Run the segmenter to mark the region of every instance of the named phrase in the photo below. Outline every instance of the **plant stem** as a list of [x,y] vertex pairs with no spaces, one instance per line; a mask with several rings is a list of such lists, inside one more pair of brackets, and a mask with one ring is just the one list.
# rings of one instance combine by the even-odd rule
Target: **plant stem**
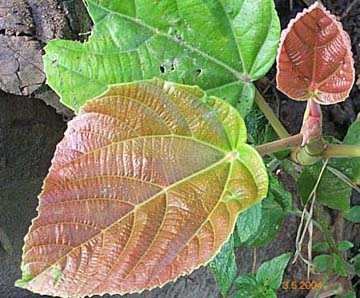
[[358,145],[335,144],[328,144],[323,154],[324,159],[325,158],[343,158],[360,157],[360,146]]
[[289,137],[289,134],[286,129],[275,114],[271,108],[265,100],[259,91],[256,89],[255,97],[255,101],[259,108],[265,116],[273,128],[274,130],[280,138],[285,138]]
[[302,142],[303,138],[303,136],[301,133],[296,135],[284,138],[273,142],[267,143],[257,146],[256,145],[256,149],[261,156],[269,155],[272,153],[300,146]]

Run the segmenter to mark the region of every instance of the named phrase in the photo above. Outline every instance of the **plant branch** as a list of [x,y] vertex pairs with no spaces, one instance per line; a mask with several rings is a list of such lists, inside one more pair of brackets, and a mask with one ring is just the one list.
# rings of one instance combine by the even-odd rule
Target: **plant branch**
[[296,135],[288,137],[275,141],[257,146],[256,149],[262,157],[263,156],[268,155],[272,153],[300,146],[302,142],[303,138],[303,136],[301,133]]
[[265,100],[259,91],[256,89],[255,97],[255,101],[261,111],[265,116],[273,128],[274,130],[280,138],[286,138],[290,136],[286,129],[275,114],[271,108]]
[[358,145],[335,144],[334,144],[328,144],[323,154],[324,159],[331,158],[343,158],[360,157],[360,146]]

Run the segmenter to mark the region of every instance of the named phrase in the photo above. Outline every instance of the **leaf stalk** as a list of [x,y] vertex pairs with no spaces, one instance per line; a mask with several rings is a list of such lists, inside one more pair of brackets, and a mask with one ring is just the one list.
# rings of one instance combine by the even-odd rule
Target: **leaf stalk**
[[290,136],[287,130],[286,129],[275,114],[272,109],[258,90],[256,88],[255,98],[255,102],[261,111],[265,116],[274,130],[281,139],[287,138]]
[[299,134],[292,136],[287,137],[282,139],[256,146],[256,149],[261,156],[269,155],[276,152],[288,149],[295,148],[300,146],[303,140],[303,135],[304,134],[300,133]]
[[335,144],[334,144],[328,144],[326,147],[325,151],[323,153],[323,157],[326,158],[347,158],[360,157],[360,146],[358,145]]

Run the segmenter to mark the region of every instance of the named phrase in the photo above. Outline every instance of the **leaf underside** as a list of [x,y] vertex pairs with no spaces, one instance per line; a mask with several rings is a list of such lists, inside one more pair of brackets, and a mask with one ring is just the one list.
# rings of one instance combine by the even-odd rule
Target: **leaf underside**
[[146,0],[128,1],[86,0],[87,8],[94,22],[94,28],[88,41],[84,43],[61,40],[52,41],[47,45],[44,63],[49,85],[60,95],[63,103],[76,111],[88,100],[104,92],[109,84],[121,83],[160,77],[169,81],[199,86],[209,94],[217,96],[235,105],[241,100],[243,104],[240,108],[245,114],[251,105],[255,94],[255,88],[252,82],[265,75],[274,62],[280,34],[279,20],[272,0],[244,0],[240,1],[226,0],[207,1],[199,0],[188,0],[176,1],[172,0],[152,1]]
[[296,100],[305,100],[312,99],[321,104],[327,105],[343,101],[347,98],[354,83],[355,77],[354,63],[351,50],[351,43],[348,34],[344,31],[340,22],[323,7],[319,2],[315,2],[312,6],[300,13],[295,19],[291,21],[287,29],[283,31],[280,48],[277,59],[277,87],[289,97]]
[[216,255],[232,233],[238,213],[256,203],[266,196],[268,184],[266,170],[260,157],[254,149],[246,144],[246,129],[243,121],[236,110],[222,100],[208,96],[198,88],[175,84],[158,80],[147,81],[113,86],[100,97],[87,103],[80,112],[69,124],[64,138],[57,147],[53,161],[39,198],[38,216],[33,222],[25,239],[22,264],[23,278],[17,284],[38,293],[66,297],[79,297],[104,293],[119,294],[138,292],[165,284],[207,263]]

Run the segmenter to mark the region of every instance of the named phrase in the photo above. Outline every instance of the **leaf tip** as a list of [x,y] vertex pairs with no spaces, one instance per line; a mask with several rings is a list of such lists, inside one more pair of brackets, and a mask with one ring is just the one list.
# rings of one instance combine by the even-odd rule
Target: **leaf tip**
[[22,264],[21,266],[22,276],[19,280],[15,281],[15,284],[13,284],[17,287],[26,289],[30,281],[33,280],[34,277],[31,275],[27,265]]

